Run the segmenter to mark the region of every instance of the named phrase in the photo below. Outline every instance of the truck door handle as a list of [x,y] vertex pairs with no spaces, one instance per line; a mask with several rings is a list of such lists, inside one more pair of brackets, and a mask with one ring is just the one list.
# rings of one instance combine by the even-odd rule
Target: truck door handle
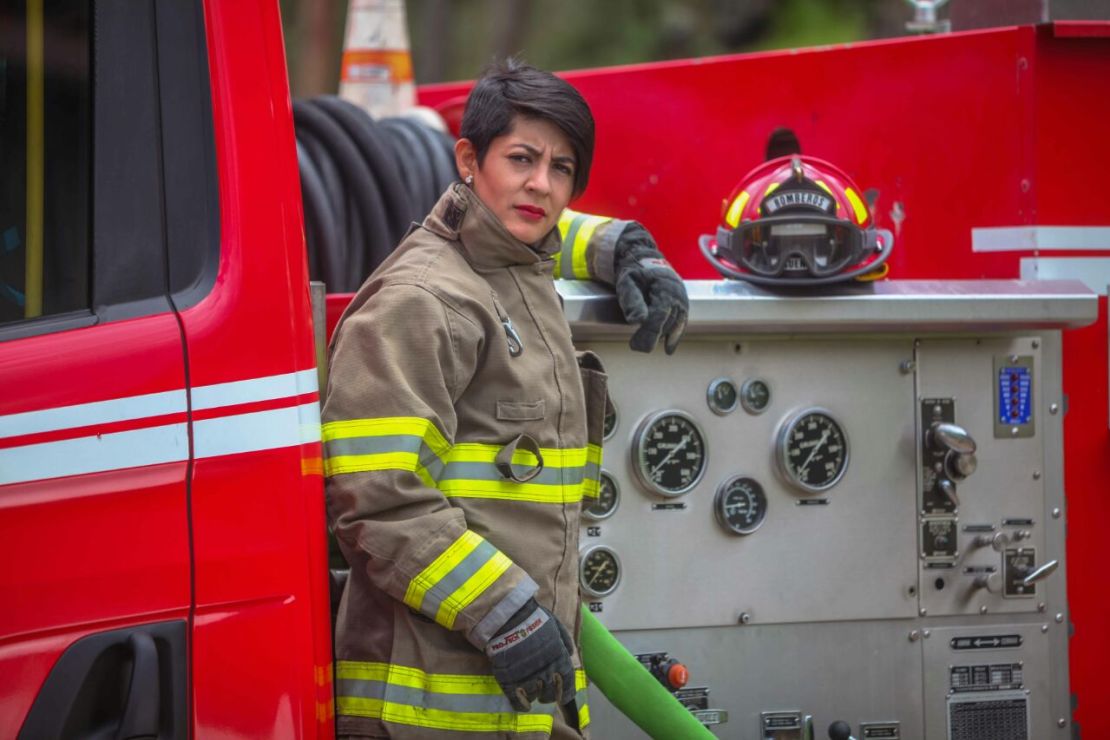
[[158,736],[160,713],[159,709],[161,693],[159,679],[159,659],[156,645],[150,634],[144,631],[135,631],[130,636],[128,642],[132,660],[131,676],[118,736],[122,740],[152,740]]

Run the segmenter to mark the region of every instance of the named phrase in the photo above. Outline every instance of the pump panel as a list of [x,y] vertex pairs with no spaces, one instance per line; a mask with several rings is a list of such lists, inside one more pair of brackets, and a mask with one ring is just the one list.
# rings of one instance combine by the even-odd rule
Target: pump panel
[[[613,408],[602,464],[621,505],[598,504],[606,514],[583,521],[582,552],[606,548],[621,568],[616,578],[599,559],[582,591],[592,611],[634,654],[669,654],[689,668],[690,685],[704,688],[697,709],[716,719],[709,727],[719,738],[822,738],[836,719],[851,727],[852,736],[968,740],[993,723],[1017,737],[1068,738],[1067,641],[1062,474],[1062,404],[1059,329],[1081,319],[1080,287],[1062,287],[1046,298],[1026,283],[873,285],[808,296],[775,295],[735,284],[689,282],[692,310],[687,335],[675,355],[632,353],[611,297],[578,287],[563,291],[577,346],[598,353],[606,367]],[[594,690],[591,697],[596,736],[619,739],[642,736]]]

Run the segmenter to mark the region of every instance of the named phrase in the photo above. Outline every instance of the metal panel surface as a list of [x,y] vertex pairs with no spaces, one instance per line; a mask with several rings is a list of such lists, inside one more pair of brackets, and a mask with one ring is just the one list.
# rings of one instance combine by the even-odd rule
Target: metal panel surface
[[[728,722],[711,728],[718,737],[751,740],[759,738],[759,716],[762,711],[796,710],[813,716],[816,740],[825,740],[828,725],[838,719],[848,722],[857,733],[860,722],[900,721],[902,739],[916,740],[924,736],[922,706],[922,642],[908,640],[909,622],[897,620],[876,622],[863,621],[817,624],[731,626],[717,628],[632,631],[619,633],[620,640],[635,654],[666,650],[683,661],[690,670],[690,686],[709,687],[709,707],[728,711]],[[646,736],[611,706],[598,689],[591,688],[590,698],[593,735],[606,740],[638,740]]]
[[[675,356],[633,354],[623,342],[580,344],[599,354],[610,375],[610,393],[618,414],[618,429],[606,444],[603,467],[614,476],[623,493],[619,510],[609,519],[586,531],[582,545],[603,544],[616,550],[625,570],[619,589],[602,601],[600,617],[612,630],[735,624],[743,612],[755,623],[911,617],[918,608],[911,592],[916,581],[913,380],[899,368],[912,354],[911,340],[862,341],[753,339],[736,343],[687,340]],[[668,408],[689,413],[705,433],[708,470],[698,485],[682,497],[665,499],[637,484],[629,451],[635,429],[647,415]],[[825,408],[839,421],[849,439],[850,455],[844,479],[815,498],[787,486],[775,471],[773,447],[780,425],[789,415],[813,405]],[[723,481],[741,473],[761,482],[768,500],[766,520],[758,531],[743,537],[724,530],[713,517],[714,492]],[[754,416],[741,409],[720,417],[707,407],[706,389],[718,377],[732,378],[738,388],[747,378],[764,378],[772,392],[766,412]]]

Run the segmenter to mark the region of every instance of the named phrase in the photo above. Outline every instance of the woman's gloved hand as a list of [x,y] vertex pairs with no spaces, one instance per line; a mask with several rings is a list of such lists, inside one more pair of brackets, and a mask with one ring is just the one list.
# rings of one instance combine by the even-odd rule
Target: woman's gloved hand
[[515,710],[525,712],[530,710],[532,701],[563,705],[573,702],[575,695],[575,676],[571,656],[573,641],[565,628],[551,612],[541,606],[532,598],[511,617],[487,645],[486,652],[491,661],[493,673]]
[[617,239],[614,253],[615,283],[619,304],[627,323],[641,324],[630,340],[630,349],[643,352],[651,352],[662,336],[666,354],[673,354],[685,329],[689,308],[689,301],[685,287],[680,277],[665,259],[648,231],[637,222],[630,222]]

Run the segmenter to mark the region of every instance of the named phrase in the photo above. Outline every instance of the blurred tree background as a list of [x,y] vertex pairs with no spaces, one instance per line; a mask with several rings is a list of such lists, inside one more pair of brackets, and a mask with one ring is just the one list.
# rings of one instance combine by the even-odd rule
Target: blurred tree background
[[[418,84],[474,78],[492,59],[516,53],[543,69],[564,70],[838,43],[903,35],[913,10],[904,0],[406,0],[415,76]],[[337,91],[347,0],[280,0],[293,96],[300,97]]]

